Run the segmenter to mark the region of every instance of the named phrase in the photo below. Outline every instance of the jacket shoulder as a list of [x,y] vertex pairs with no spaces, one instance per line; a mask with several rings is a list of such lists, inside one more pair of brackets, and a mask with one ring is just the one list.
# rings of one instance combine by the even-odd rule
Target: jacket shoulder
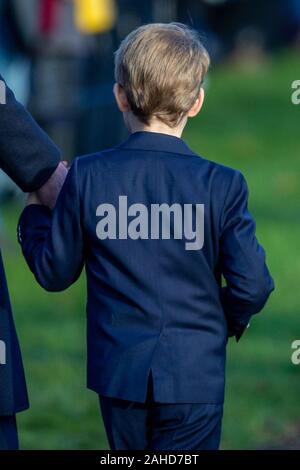
[[101,164],[102,162],[103,164],[118,150],[115,148],[105,150],[83,155],[76,157],[74,161],[77,165],[79,167],[82,169],[87,168],[91,165],[97,163]]
[[244,180],[244,177],[240,170],[221,164],[212,160],[207,159],[199,155],[194,154],[196,158],[193,159],[194,168],[192,170],[197,171],[198,166],[199,171],[203,171],[203,167],[207,176],[213,178],[215,184],[220,185],[218,189],[225,188],[229,189],[229,187],[236,182]]
[[240,171],[232,167],[225,165],[213,160],[203,157],[205,156],[194,154],[198,157],[199,161],[206,165],[212,170],[213,170],[225,176],[228,176],[229,178],[233,177],[236,173],[240,173]]

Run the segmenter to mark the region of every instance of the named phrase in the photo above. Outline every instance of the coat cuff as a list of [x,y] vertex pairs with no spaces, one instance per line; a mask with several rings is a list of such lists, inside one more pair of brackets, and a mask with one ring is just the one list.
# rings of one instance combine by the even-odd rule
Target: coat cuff
[[37,191],[43,187],[51,177],[57,169],[60,162],[60,156],[58,155],[55,157],[53,157],[53,164],[47,168],[45,168],[42,170],[29,182],[16,181],[16,182],[23,192],[27,193]]
[[23,239],[23,232],[28,226],[31,227],[42,224],[48,224],[51,219],[52,215],[52,211],[47,207],[43,205],[35,204],[31,204],[26,206],[20,216],[18,223],[18,227],[17,231],[19,243],[22,245]]
[[246,329],[250,326],[250,321],[248,320],[249,321],[245,323],[245,322],[239,324],[231,325],[228,328],[228,337],[235,337],[237,342],[238,342],[244,333]]

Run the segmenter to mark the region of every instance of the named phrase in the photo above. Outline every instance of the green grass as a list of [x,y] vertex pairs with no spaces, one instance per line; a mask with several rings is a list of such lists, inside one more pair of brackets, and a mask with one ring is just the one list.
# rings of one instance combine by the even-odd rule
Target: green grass
[[[267,253],[267,260],[276,284],[276,289],[263,313],[254,319],[245,337],[238,344],[231,340],[228,352],[227,381],[222,447],[229,449],[246,449],[278,447],[299,429],[300,366],[293,366],[290,360],[292,340],[300,338],[300,291],[298,285],[300,277],[300,153],[299,127],[300,106],[292,106],[290,97],[292,81],[300,78],[297,74],[299,60],[298,55],[283,54],[252,70],[242,70],[231,64],[220,67],[210,74],[205,106],[200,116],[189,124],[184,136],[191,147],[205,157],[236,168],[243,172],[248,182],[250,191],[250,209],[257,221],[257,234]],[[106,449],[107,445],[99,412],[97,396],[85,388],[85,278],[66,292],[52,295],[44,292],[37,286],[25,265],[14,236],[19,207],[5,206],[4,213],[6,238],[11,237],[2,244],[15,317],[23,349],[32,408],[18,416],[22,448],[30,449]]]

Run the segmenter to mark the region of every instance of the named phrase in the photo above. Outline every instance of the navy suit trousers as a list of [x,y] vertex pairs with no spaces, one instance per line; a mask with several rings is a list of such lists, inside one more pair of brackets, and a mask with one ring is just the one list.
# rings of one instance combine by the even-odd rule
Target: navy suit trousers
[[0,416],[0,450],[18,450],[19,447],[17,429],[16,418],[15,414],[11,416]]
[[183,403],[173,404],[153,402],[153,391],[152,376],[150,376],[146,403],[140,403],[114,398],[99,395],[102,416],[111,450],[215,450],[219,448],[223,410],[223,404]]

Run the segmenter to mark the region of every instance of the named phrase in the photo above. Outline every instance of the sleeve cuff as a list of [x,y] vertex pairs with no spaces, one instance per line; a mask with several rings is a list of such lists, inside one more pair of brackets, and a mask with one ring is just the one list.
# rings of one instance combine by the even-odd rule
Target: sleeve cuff
[[236,340],[236,342],[238,342],[244,333],[247,328],[249,328],[250,324],[249,320],[248,322],[243,324],[237,325],[228,329],[228,335],[229,337],[233,337],[234,336]]
[[26,206],[20,216],[18,223],[18,227],[17,231],[19,244],[22,244],[23,240],[22,234],[24,230],[27,226],[34,226],[39,225],[42,223],[49,223],[49,219],[51,219],[52,211],[47,207],[42,205],[36,204],[31,204]]
[[56,170],[60,162],[60,156],[58,152],[57,155],[53,155],[53,161],[51,165],[47,168],[44,169],[37,174],[31,181],[25,182],[21,181],[17,182],[18,186],[22,189],[23,192],[27,193],[37,191],[44,186],[54,173]]
[[250,325],[249,321],[248,323],[239,329],[235,334],[236,342],[238,342],[244,333],[246,329],[248,329]]

